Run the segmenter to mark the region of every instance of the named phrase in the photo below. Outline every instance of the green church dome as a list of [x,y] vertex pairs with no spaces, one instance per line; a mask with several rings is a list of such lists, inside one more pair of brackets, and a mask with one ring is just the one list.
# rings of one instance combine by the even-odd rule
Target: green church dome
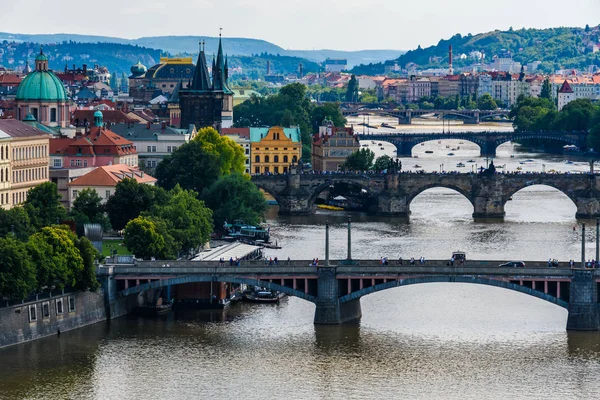
[[[26,76],[21,83],[18,88],[16,96],[16,100],[64,101],[68,99],[66,91],[61,80],[53,73],[49,71],[44,71],[36,70]],[[37,57],[46,57],[45,55],[41,54]]]
[[45,55],[40,51],[40,55],[39,53],[35,60],[36,61],[48,61],[48,57]]
[[132,74],[132,76],[137,77],[138,77],[145,74],[147,71],[147,67],[145,66],[138,60],[137,64],[133,65],[130,70]]

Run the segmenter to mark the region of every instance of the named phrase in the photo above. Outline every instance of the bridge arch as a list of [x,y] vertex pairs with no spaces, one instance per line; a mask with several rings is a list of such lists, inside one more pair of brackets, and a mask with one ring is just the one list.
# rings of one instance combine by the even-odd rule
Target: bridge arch
[[[376,197],[377,193],[364,184],[367,182],[368,184],[368,176],[361,174],[353,175],[348,175],[344,175],[332,177],[321,184],[311,189],[311,193],[308,200],[308,208],[313,209],[316,201],[319,195],[325,190],[331,186],[337,183],[341,183],[358,186],[363,189],[373,197]],[[352,179],[353,176],[357,176],[357,179]]]
[[207,282],[223,282],[252,285],[274,290],[309,301],[316,304],[316,297],[298,290],[274,283],[257,279],[244,277],[230,276],[195,275],[187,275],[166,279],[164,279],[134,286],[120,291],[116,294],[121,297],[125,297],[133,294],[137,294],[146,290],[161,288],[167,286],[171,286],[188,283]]
[[520,133],[516,132],[509,135],[511,136],[501,137],[495,141],[496,148],[505,143],[512,141],[524,140],[529,139],[540,139],[556,141],[563,143],[572,145],[581,146],[584,144],[580,139],[575,136],[564,135],[560,135],[556,133],[552,133],[526,132]]
[[281,204],[279,196],[279,191],[275,190],[267,185],[263,185],[260,181],[257,181],[253,180],[253,182],[256,186],[259,189],[263,191],[267,194],[271,196],[276,200],[278,204]]
[[[483,150],[485,149],[485,145],[484,141],[476,139],[472,137],[462,134],[459,133],[455,134],[445,134],[443,138],[437,137],[434,135],[415,138],[415,139],[408,142],[395,141],[391,140],[389,141],[396,145],[398,155],[405,155],[407,156],[412,155],[414,148],[422,143],[433,141],[450,140],[459,140],[472,143],[477,145],[480,149],[480,153],[483,154]],[[385,142],[385,139],[381,140]],[[449,149],[446,150],[450,151]]]
[[533,177],[530,181],[523,182],[518,185],[511,187],[509,191],[505,195],[504,204],[517,193],[527,188],[536,187],[542,186],[549,187],[556,190],[571,200],[574,205],[577,206],[577,198],[574,194],[564,190],[564,188],[554,182],[550,179],[542,179],[541,181]]
[[431,283],[448,283],[452,282],[480,284],[485,285],[498,287],[530,295],[567,309],[569,304],[565,301],[539,291],[512,283],[504,281],[481,277],[459,276],[427,276],[423,277],[419,277],[402,279],[388,282],[369,287],[349,294],[344,296],[339,299],[340,303],[344,303],[359,299],[364,296],[384,290],[392,288],[416,284]]
[[435,188],[443,188],[450,189],[460,194],[468,200],[470,204],[474,207],[473,198],[472,200],[470,190],[468,190],[459,186],[442,182],[435,182],[419,187],[413,191],[408,194],[407,199],[407,208],[409,209],[412,202],[416,197],[427,190]]

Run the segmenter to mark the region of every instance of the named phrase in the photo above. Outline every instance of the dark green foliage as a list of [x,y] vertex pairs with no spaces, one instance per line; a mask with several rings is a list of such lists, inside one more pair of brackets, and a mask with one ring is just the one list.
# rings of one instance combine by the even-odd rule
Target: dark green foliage
[[491,96],[490,94],[484,94],[478,99],[477,100],[477,108],[480,110],[495,110],[498,108],[497,104]]
[[383,171],[388,169],[392,167],[393,165],[393,160],[388,155],[384,155],[378,158],[377,158],[373,167],[373,170],[378,171]]
[[176,250],[173,238],[168,232],[165,221],[159,218],[140,216],[128,222],[125,228],[125,234],[124,243],[136,256],[147,260],[153,257],[157,259],[173,259],[176,255]]
[[366,171],[371,169],[375,155],[370,149],[363,148],[351,154],[346,160],[342,167],[344,170],[357,171]]
[[213,153],[205,151],[202,147],[202,142],[193,140],[192,141],[179,147],[171,154],[158,164],[156,171],[157,184],[167,190],[173,189],[177,185],[184,189],[200,192],[214,183],[220,177],[220,164],[217,155]]
[[164,204],[167,200],[166,192],[161,188],[139,183],[136,180],[127,178],[118,183],[114,194],[109,199],[106,204],[106,210],[108,213],[112,227],[117,230],[123,229],[128,222],[138,216],[144,211],[148,211],[154,206]]
[[354,102],[358,101],[358,83],[355,75],[353,73],[349,82],[347,88],[345,98],[346,102]]
[[546,78],[543,82],[540,97],[548,100],[553,101],[552,94],[552,90],[549,78]]
[[5,238],[0,238],[0,298],[5,297],[15,300],[21,300],[25,298],[34,291],[37,285],[35,267],[27,251],[26,244],[10,236]]
[[232,221],[239,218],[249,224],[257,224],[263,220],[263,215],[266,210],[267,205],[264,196],[256,186],[251,182],[249,178],[240,174],[233,174],[222,177],[201,195],[206,203],[213,211],[213,215],[215,226],[221,227],[225,221]]
[[75,240],[75,245],[78,249],[83,262],[83,268],[76,279],[76,289],[95,291],[100,287],[100,285],[96,277],[96,269],[95,260],[99,258],[99,253],[89,240],[84,237],[80,237]]
[[28,213],[32,226],[37,229],[59,223],[65,219],[66,215],[66,211],[60,202],[60,196],[57,191],[57,187],[55,183],[51,182],[45,182],[28,191],[27,199],[24,204],[24,210]]
[[30,223],[29,214],[21,207],[14,207],[8,210],[0,209],[0,237],[5,237],[13,232],[16,238],[22,241],[26,241],[27,239],[34,231]]
[[79,235],[83,235],[83,225],[89,223],[98,223],[107,231],[110,227],[110,223],[104,212],[104,207],[101,202],[102,200],[95,190],[90,188],[86,188],[79,192],[68,215],[77,223],[77,231]]

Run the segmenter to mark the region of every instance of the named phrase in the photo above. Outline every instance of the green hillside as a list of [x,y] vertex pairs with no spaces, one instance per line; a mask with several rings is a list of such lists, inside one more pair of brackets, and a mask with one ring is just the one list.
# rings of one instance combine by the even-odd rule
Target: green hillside
[[474,35],[469,34],[465,36],[458,34],[446,40],[441,40],[437,45],[409,51],[397,58],[383,63],[375,63],[367,65],[361,65],[354,68],[353,72],[361,74],[365,73],[372,74],[383,73],[385,64],[390,64],[397,61],[401,68],[412,62],[423,68],[436,68],[448,66],[448,47],[452,44],[454,57],[453,62],[455,67],[459,67],[473,63],[473,59],[460,60],[460,55],[464,54],[468,56],[471,52],[478,51],[485,54],[485,62],[489,63],[494,55],[510,52],[514,60],[524,64],[535,61],[542,61],[540,69],[545,72],[552,72],[557,69],[586,68],[590,65],[600,66],[600,52],[592,54],[592,45],[600,42],[600,26],[590,28],[574,28],[526,29],[502,31],[495,31]]

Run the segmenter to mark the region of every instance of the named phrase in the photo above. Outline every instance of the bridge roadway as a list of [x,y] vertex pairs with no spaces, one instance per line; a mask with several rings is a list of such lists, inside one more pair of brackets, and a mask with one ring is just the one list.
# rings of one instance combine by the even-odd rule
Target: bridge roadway
[[586,147],[587,132],[507,132],[485,131],[481,132],[459,132],[437,133],[389,133],[367,134],[358,133],[359,140],[385,141],[393,144],[396,148],[397,156],[411,157],[413,148],[423,142],[453,139],[468,141],[477,144],[480,148],[480,155],[495,156],[497,148],[504,143],[512,141],[531,139],[538,139],[558,141],[565,144],[574,145],[582,148]]
[[403,217],[410,215],[410,205],[414,198],[425,190],[436,187],[443,187],[457,191],[467,198],[473,206],[473,218],[504,218],[504,206],[514,194],[523,188],[535,185],[546,185],[557,189],[570,198],[577,207],[576,217],[581,218],[600,217],[600,175],[582,174],[547,174],[543,173],[521,174],[502,174],[488,175],[469,173],[444,174],[432,173],[343,173],[309,174],[298,173],[293,166],[288,174],[272,175],[254,175],[251,180],[260,188],[271,194],[279,203],[279,213],[285,215],[302,215],[315,213],[316,207],[315,202],[320,193],[337,183],[342,183],[359,186],[370,194],[376,202],[376,214]]
[[408,265],[398,265],[397,260],[382,266],[378,260],[332,260],[330,266],[310,266],[310,260],[283,261],[276,265],[267,265],[265,261],[245,261],[239,267],[226,265],[221,267],[218,262],[168,261],[137,261],[132,264],[110,264],[99,267],[98,273],[107,297],[108,313],[112,318],[121,315],[137,304],[143,293],[174,285],[198,282],[226,282],[259,286],[298,297],[316,304],[315,324],[338,324],[361,318],[360,298],[366,295],[391,288],[422,283],[447,282],[476,283],[513,290],[539,298],[565,308],[569,311],[567,329],[580,330],[600,330],[598,295],[600,284],[600,270],[586,269],[570,269],[566,263],[562,263],[556,268],[548,268],[546,262],[527,262],[527,268],[501,268],[497,266],[503,261],[468,261],[462,266],[448,266],[446,260],[431,260],[424,264]]

